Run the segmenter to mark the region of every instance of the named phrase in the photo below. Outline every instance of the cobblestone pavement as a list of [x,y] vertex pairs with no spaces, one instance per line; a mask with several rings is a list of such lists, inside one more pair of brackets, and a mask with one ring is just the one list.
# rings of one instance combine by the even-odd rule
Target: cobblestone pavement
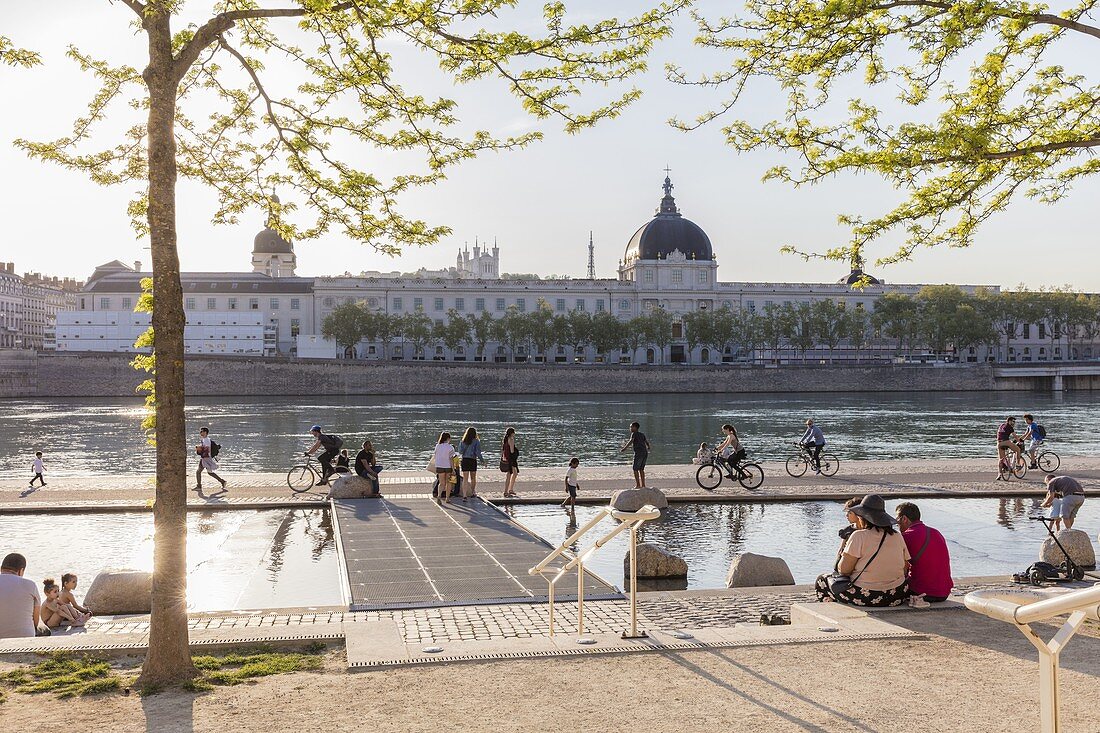
[[[1022,480],[995,481],[989,461],[970,459],[938,460],[932,472],[928,461],[856,461],[844,463],[838,476],[790,478],[780,463],[765,463],[765,484],[752,492],[725,482],[715,491],[702,491],[694,481],[695,466],[661,465],[647,468],[647,482],[678,500],[757,501],[761,500],[841,498],[868,493],[903,494],[909,496],[1038,494],[1042,492],[1041,472],[1035,470]],[[0,510],[46,508],[62,506],[147,508],[155,495],[153,476],[109,477],[53,478],[47,487],[31,491],[20,481],[0,479]],[[327,487],[316,487],[307,493],[295,494],[286,486],[284,474],[252,473],[231,475],[228,491],[189,491],[188,505],[199,507],[229,507],[239,505],[296,505],[325,501]],[[633,486],[626,467],[583,468],[580,496],[582,501],[605,502],[613,490]],[[520,502],[561,500],[561,470],[541,468],[522,470],[517,488]],[[381,478],[382,493],[423,493],[429,491],[433,478],[425,472],[394,471]],[[1100,480],[1100,457],[1065,457],[1062,470],[1087,480]],[[501,504],[502,475],[497,471],[479,472],[480,493]]]

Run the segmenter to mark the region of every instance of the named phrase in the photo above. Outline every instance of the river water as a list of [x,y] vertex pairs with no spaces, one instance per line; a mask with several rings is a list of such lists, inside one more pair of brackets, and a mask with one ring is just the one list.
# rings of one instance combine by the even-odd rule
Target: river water
[[[349,450],[370,437],[384,463],[392,469],[421,467],[442,429],[458,433],[471,424],[481,432],[487,458],[493,460],[505,427],[517,428],[523,466],[562,466],[572,454],[580,457],[584,465],[597,466],[622,462],[618,450],[632,420],[638,420],[654,447],[650,463],[683,463],[693,457],[700,441],[715,439],[723,422],[734,422],[755,460],[784,457],[791,442],[801,435],[804,419],[814,417],[841,459],[990,456],[997,426],[1007,414],[1035,413],[1047,428],[1052,448],[1065,454],[1095,454],[1100,420],[1100,393],[1041,394],[1018,392],[979,393],[569,396],[340,397],[191,398],[187,406],[188,430],[196,443],[198,427],[208,425],[222,448],[223,471],[283,471],[309,440],[308,429],[313,423],[342,436]],[[49,477],[153,472],[154,456],[139,426],[144,413],[141,399],[0,400],[0,480],[29,479],[34,450],[43,450]]]

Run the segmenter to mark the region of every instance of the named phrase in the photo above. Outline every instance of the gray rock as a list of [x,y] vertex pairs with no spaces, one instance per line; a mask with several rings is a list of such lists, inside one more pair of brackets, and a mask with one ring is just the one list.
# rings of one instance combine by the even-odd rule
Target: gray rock
[[[1056,532],[1056,537],[1073,559],[1075,563],[1087,569],[1095,567],[1096,563],[1095,550],[1090,537],[1086,532],[1075,529],[1063,529]],[[1064,561],[1065,556],[1052,539],[1048,537],[1044,542],[1039,553],[1039,560],[1056,565],[1060,564]]]
[[99,573],[94,579],[85,596],[83,604],[97,615],[142,614],[151,612],[152,573],[128,570],[110,570]]
[[668,508],[668,500],[660,490],[653,488],[644,488],[640,489],[632,488],[616,491],[612,494],[610,504],[612,508],[621,511],[636,512],[646,505],[650,505],[658,509]]
[[[638,555],[637,566],[637,577],[642,578],[674,578],[687,577],[688,567],[685,560],[652,543],[640,542],[637,546]],[[624,575],[629,578],[630,570],[630,555],[629,550],[624,559]]]
[[355,474],[344,474],[330,483],[329,498],[340,499],[367,498],[376,496],[372,482]]
[[793,576],[787,564],[782,558],[759,555],[752,553],[738,553],[732,560],[727,574],[726,583],[728,588],[768,586],[791,585],[795,584]]

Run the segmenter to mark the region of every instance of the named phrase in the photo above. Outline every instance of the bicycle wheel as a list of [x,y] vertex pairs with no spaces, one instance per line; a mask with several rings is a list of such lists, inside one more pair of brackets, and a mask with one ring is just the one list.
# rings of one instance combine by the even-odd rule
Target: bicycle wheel
[[823,475],[832,476],[837,473],[839,466],[839,461],[835,455],[831,454],[822,454],[821,459],[820,467]]
[[999,460],[998,470],[1000,479],[1006,481],[1010,479],[1012,475],[1007,458]]
[[1012,468],[1012,474],[1017,478],[1021,479],[1025,477],[1028,469],[1028,461],[1020,457],[1013,459]]
[[757,488],[763,483],[764,477],[763,469],[759,464],[753,463],[741,464],[738,479],[740,483],[745,489],[753,490]]
[[1058,469],[1060,465],[1060,459],[1058,455],[1051,451],[1045,451],[1038,456],[1037,463],[1040,469],[1047,473],[1052,473]]
[[721,467],[713,463],[702,464],[697,471],[696,480],[700,487],[707,490],[713,490],[721,484],[724,471]]
[[287,483],[290,489],[296,493],[301,493],[310,490],[314,485],[316,478],[315,472],[307,465],[298,465],[291,468],[287,474]]
[[799,477],[806,473],[808,466],[808,464],[801,455],[796,455],[788,458],[786,462],[786,470],[789,475],[793,477]]

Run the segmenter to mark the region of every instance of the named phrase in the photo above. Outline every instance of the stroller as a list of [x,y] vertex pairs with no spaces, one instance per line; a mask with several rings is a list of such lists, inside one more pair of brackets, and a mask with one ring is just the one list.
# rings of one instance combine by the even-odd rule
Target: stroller
[[1041,561],[1035,562],[1022,572],[1013,574],[1013,580],[1017,583],[1041,586],[1045,583],[1053,583],[1083,580],[1086,574],[1083,568],[1076,563],[1059,541],[1052,528],[1054,520],[1048,516],[1040,515],[1030,515],[1028,519],[1041,522],[1056,545],[1062,552],[1065,559],[1061,564],[1057,565]]

